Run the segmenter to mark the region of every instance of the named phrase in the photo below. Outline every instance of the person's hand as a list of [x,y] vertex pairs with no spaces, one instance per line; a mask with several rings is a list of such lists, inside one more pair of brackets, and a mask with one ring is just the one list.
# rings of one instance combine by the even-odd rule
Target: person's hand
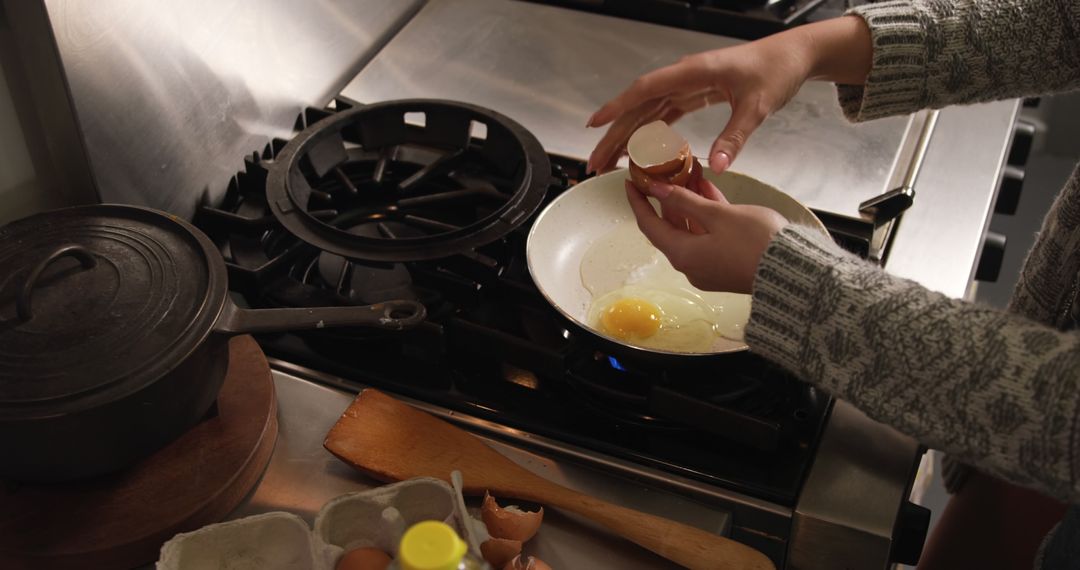
[[685,274],[692,285],[702,290],[750,293],[759,262],[773,236],[789,222],[777,212],[764,206],[730,204],[713,183],[699,176],[691,184],[697,186],[691,189],[655,182],[650,188],[650,194],[657,198],[666,212],[680,212],[692,224],[692,228],[679,221],[673,222],[658,215],[646,197],[630,181],[626,181],[626,193],[639,227],[649,241],[667,257],[675,269]]
[[676,63],[641,76],[627,89],[599,109],[588,121],[589,128],[612,124],[589,157],[588,172],[605,172],[612,169],[625,153],[626,142],[638,127],[658,119],[671,124],[686,114],[711,104],[726,102],[731,106],[731,117],[709,150],[708,165],[716,173],[724,172],[735,159],[751,135],[767,117],[785,105],[809,77],[848,83],[863,83],[869,70],[872,52],[869,31],[862,19],[856,16],[848,16],[796,28],[749,43],[687,56]]

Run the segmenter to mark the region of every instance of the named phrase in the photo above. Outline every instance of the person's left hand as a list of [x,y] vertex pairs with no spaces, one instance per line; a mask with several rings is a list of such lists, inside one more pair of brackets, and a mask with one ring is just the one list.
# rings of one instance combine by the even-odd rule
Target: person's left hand
[[[730,204],[716,186],[702,176],[691,180],[692,189],[660,183],[651,184],[649,193],[659,201],[665,213],[663,217],[658,215],[646,197],[628,179],[625,184],[627,196],[640,229],[653,245],[667,257],[675,269],[685,274],[692,285],[702,290],[750,293],[760,260],[773,237],[789,222],[774,210],[762,206]],[[675,211],[686,220],[675,219]]]

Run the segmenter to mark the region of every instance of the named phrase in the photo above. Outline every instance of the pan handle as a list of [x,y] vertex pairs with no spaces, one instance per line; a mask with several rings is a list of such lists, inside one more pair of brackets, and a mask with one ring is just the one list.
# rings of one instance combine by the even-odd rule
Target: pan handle
[[221,333],[232,334],[270,332],[344,326],[359,326],[377,328],[393,331],[407,330],[423,322],[426,316],[426,308],[419,302],[402,300],[390,301],[363,306],[308,308],[255,309],[241,309],[230,300],[226,299],[222,312],[215,323],[214,330]]
[[92,269],[96,264],[96,260],[90,251],[83,246],[72,244],[67,244],[57,248],[32,269],[24,281],[20,292],[16,300],[16,311],[20,322],[26,322],[32,319],[33,315],[31,302],[32,292],[42,274],[46,268],[58,259],[65,256],[70,256],[76,258],[84,269]]

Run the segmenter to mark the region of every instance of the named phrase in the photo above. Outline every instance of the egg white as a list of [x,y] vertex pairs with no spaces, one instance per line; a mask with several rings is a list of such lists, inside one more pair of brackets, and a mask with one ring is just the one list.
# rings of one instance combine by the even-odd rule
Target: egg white
[[587,312],[586,323],[601,334],[605,334],[600,325],[600,316],[612,303],[625,298],[639,298],[656,305],[661,310],[659,330],[653,336],[623,341],[637,346],[674,352],[698,353],[714,351],[720,346],[742,341],[744,328],[750,313],[750,295],[702,291],[691,285],[685,275],[674,269],[663,254],[650,244],[631,219],[618,224],[613,230],[593,243],[583,257],[580,269],[582,283],[593,297]]

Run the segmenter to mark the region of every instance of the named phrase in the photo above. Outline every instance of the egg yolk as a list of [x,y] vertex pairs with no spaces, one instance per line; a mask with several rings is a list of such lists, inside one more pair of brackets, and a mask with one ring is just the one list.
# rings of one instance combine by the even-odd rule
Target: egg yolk
[[648,338],[656,334],[660,326],[661,311],[655,304],[638,298],[624,298],[614,302],[602,312],[600,319],[601,328],[608,334],[622,340],[633,338]]

